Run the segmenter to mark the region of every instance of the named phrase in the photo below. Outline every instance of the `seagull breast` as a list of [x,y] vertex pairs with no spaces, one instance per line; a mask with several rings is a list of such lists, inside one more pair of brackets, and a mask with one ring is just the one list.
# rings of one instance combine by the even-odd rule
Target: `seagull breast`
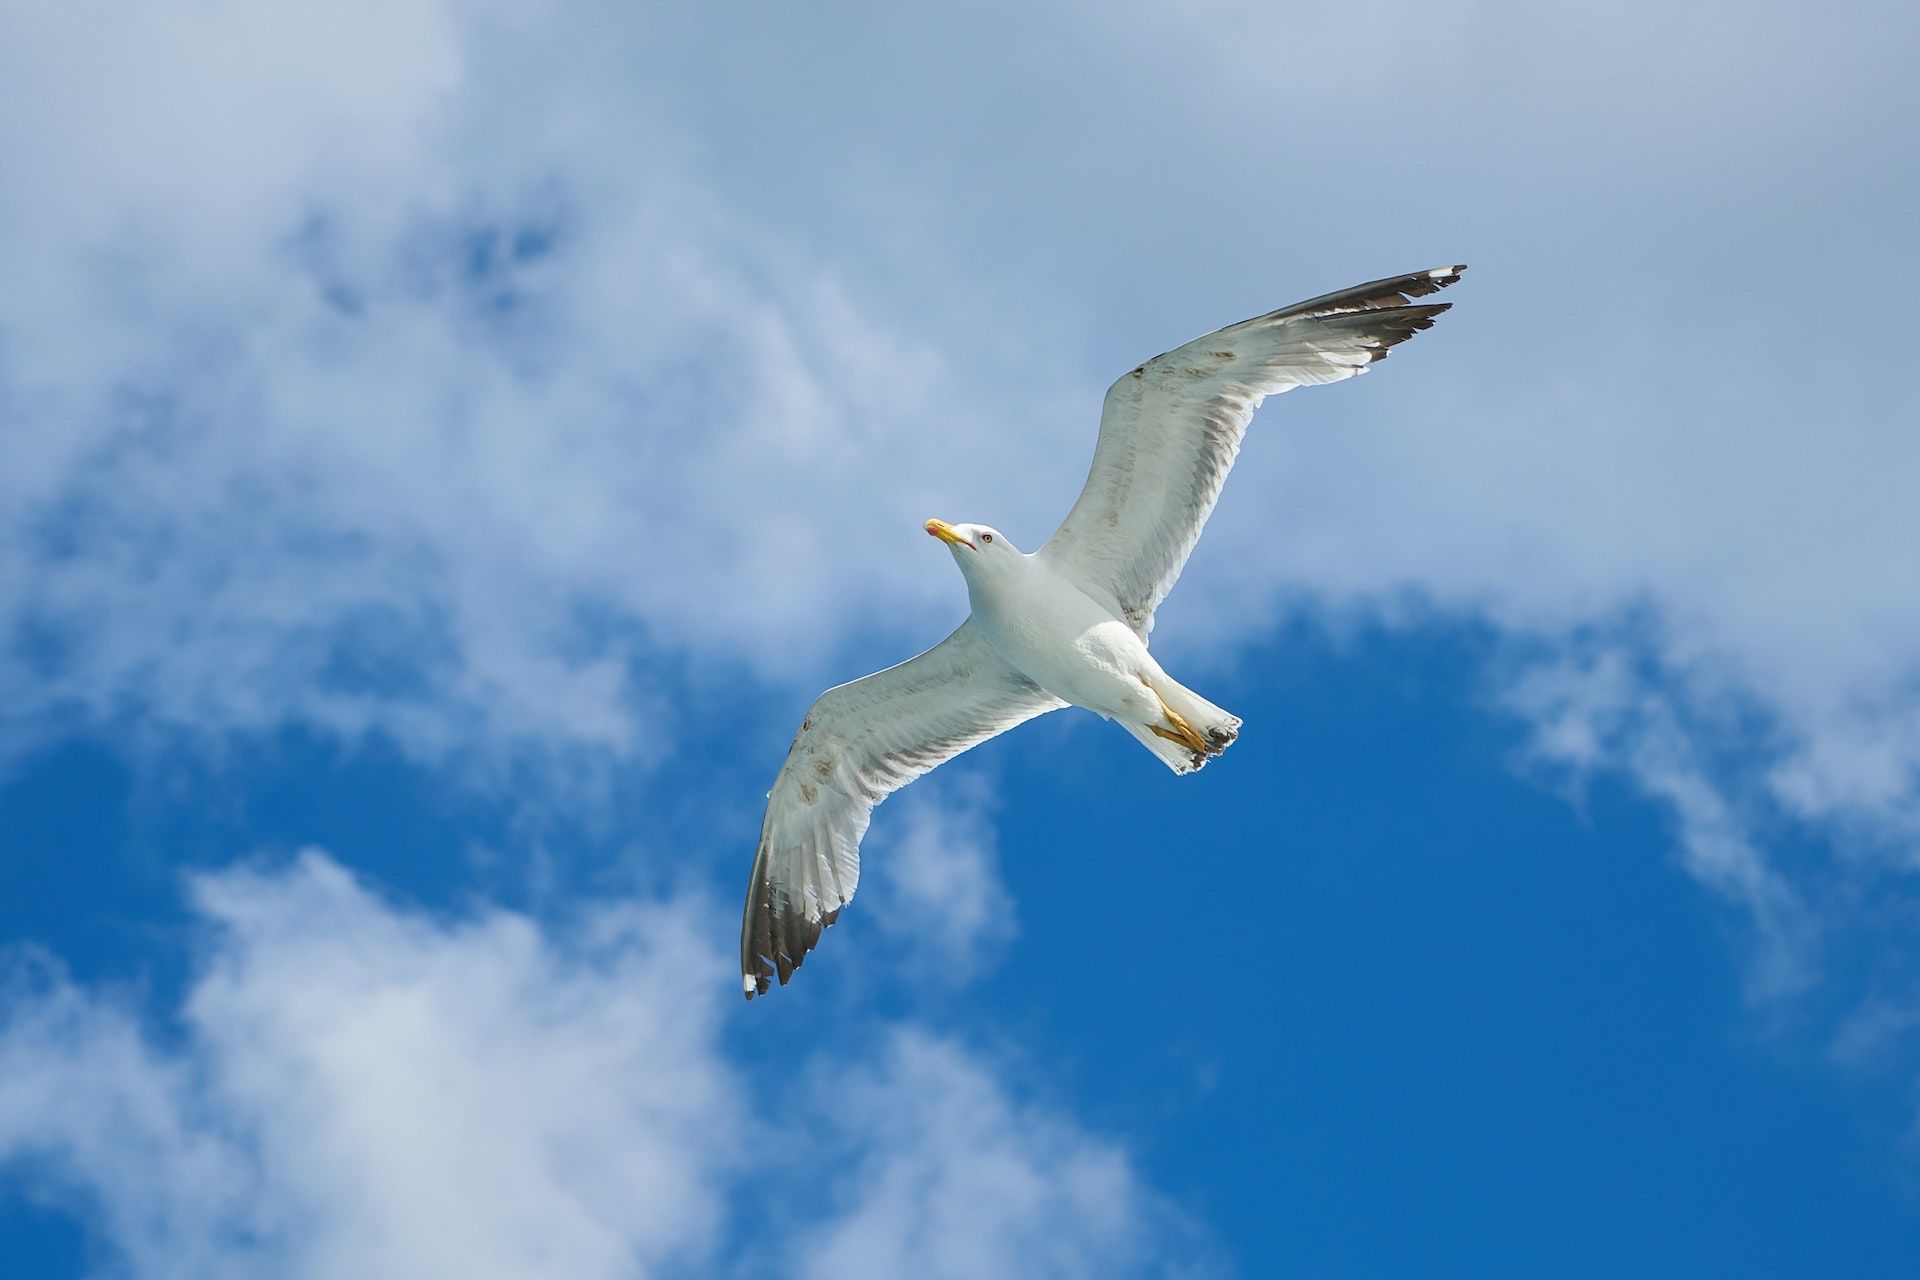
[[1148,660],[1145,642],[1112,609],[1088,596],[1077,585],[1038,557],[1026,556],[1014,571],[998,574],[969,586],[973,615],[988,645],[1014,670],[1059,699],[1111,718],[1137,702],[1139,674]]

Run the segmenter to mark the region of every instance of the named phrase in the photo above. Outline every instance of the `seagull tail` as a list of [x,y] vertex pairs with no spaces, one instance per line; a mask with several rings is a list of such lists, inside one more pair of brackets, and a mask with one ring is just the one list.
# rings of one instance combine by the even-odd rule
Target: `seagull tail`
[[1235,742],[1243,720],[1211,703],[1160,672],[1147,682],[1169,714],[1155,723],[1121,721],[1128,731],[1178,775],[1195,772]]

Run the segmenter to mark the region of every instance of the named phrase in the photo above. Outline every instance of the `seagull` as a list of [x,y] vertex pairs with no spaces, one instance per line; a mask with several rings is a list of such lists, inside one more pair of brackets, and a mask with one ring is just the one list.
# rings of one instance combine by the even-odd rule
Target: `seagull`
[[824,692],[808,710],[770,793],[748,889],[742,932],[742,985],[749,1000],[788,980],[854,895],[859,873],[859,845],[874,809],[886,796],[962,752],[1043,713],[1075,704],[1119,724],[1178,775],[1194,772],[1234,743],[1243,721],[1172,679],[1147,649],[1156,611],[1176,581],[1217,499],[1253,414],[1268,395],[1357,376],[1451,306],[1412,303],[1458,281],[1464,266],[1451,266],[1374,281],[1312,299],[1218,330],[1129,370],[1108,388],[1088,482],[1061,526],[1039,550],[1026,554],[992,526],[927,520],[925,531],[945,544],[965,579],[972,613],[950,636],[913,659]]

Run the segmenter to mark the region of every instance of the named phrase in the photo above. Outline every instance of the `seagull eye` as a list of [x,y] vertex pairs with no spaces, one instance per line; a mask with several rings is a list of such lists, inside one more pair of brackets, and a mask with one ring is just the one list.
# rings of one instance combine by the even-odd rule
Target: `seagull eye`
[[993,535],[989,533],[983,533],[981,537],[982,543],[991,543],[993,540]]

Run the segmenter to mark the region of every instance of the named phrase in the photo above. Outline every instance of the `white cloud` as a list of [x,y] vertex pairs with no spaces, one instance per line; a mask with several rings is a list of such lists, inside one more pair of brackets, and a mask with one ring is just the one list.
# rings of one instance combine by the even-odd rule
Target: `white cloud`
[[[4,621],[11,640],[0,676],[26,700],[12,724],[29,741],[78,717],[213,734],[304,723],[349,737],[381,731],[423,761],[531,750],[640,757],[657,692],[639,672],[638,648],[683,650],[790,673],[836,643],[854,603],[892,598],[900,632],[916,631],[940,596],[917,527],[932,476],[989,476],[987,454],[956,467],[939,434],[971,420],[948,394],[946,363],[925,335],[890,333],[856,303],[842,281],[708,199],[612,53],[642,37],[626,25],[543,34],[491,10],[417,3],[373,10],[302,5],[270,19],[221,7],[143,10],[124,25],[52,9],[23,17],[0,88],[9,194],[0,197],[0,267],[14,283],[0,300]],[[374,29],[392,42],[371,62],[357,55]],[[31,122],[70,118],[56,139]]]
[[[719,926],[697,901],[611,905],[555,930],[500,910],[442,919],[382,901],[325,856],[309,853],[285,871],[231,871],[198,879],[194,898],[211,931],[178,1023],[153,1033],[126,1001],[75,985],[44,960],[22,969],[0,1008],[0,1163],[88,1222],[98,1243],[141,1280],[271,1275],[318,1280],[383,1277],[627,1277],[791,1258],[795,1239],[770,1237],[766,1223],[802,1222],[825,1253],[868,1259],[966,1259],[969,1250],[1026,1250],[1063,1276],[1148,1265],[1184,1231],[1117,1148],[1044,1104],[1016,1101],[1001,1073],[970,1051],[919,1030],[899,1030],[877,1057],[811,1049],[787,1065],[832,1090],[833,1133],[822,1139],[789,1088],[753,1080],[722,1041],[723,1010],[740,1011],[728,958],[705,945]],[[828,1155],[848,1163],[844,1179],[819,1168]]]
[[1630,657],[1620,649],[1607,649],[1580,658],[1529,667],[1513,681],[1506,700],[1535,726],[1530,746],[1533,762],[1570,771],[1577,777],[1607,765],[1617,768],[1671,811],[1684,867],[1697,879],[1743,911],[1754,933],[1748,974],[1751,992],[1765,999],[1803,990],[1815,977],[1815,920],[1793,885],[1767,861],[1755,834],[1756,818],[1742,813],[1701,755],[1694,736],[1679,722],[1672,700],[1634,672]]
[[[1013,1276],[1090,1277],[1132,1273],[1150,1260],[1157,1274],[1167,1274],[1162,1242],[1190,1232],[1166,1207],[1142,1201],[1130,1163],[1120,1149],[1090,1140],[1043,1107],[1016,1102],[982,1064],[950,1044],[910,1031],[894,1036],[877,1066],[858,1069],[851,1081],[836,1079],[824,1091],[838,1123],[875,1138],[832,1183],[839,1216],[803,1242],[804,1276],[856,1278]],[[1198,1266],[1202,1255],[1190,1252],[1185,1262]]]
[[35,1200],[78,1204],[138,1272],[159,1277],[233,1275],[226,1254],[259,1233],[259,1213],[247,1198],[253,1169],[228,1136],[197,1119],[189,1071],[152,1049],[133,1014],[121,1002],[95,998],[69,984],[54,970],[36,973],[40,989],[28,994],[25,970],[17,967],[8,982],[4,1037],[0,1039],[0,1169],[26,1174]]
[[888,806],[887,815],[864,850],[864,864],[871,868],[861,906],[898,945],[898,967],[913,978],[951,984],[971,978],[1016,933],[1015,905],[1000,875],[991,809],[991,785],[984,775],[959,766],[922,782]]
[[184,1011],[184,1053],[154,1047],[132,1014],[57,979],[47,997],[16,1002],[1,1040],[0,1151],[38,1159],[99,1206],[99,1232],[138,1276],[628,1276],[710,1248],[740,1131],[740,1084],[715,1049],[719,1004],[700,983],[725,969],[680,914],[634,907],[603,911],[566,944],[552,944],[528,920],[500,913],[444,924],[384,906],[331,861],[310,854],[284,876],[236,872],[200,881],[199,907],[220,931]]

